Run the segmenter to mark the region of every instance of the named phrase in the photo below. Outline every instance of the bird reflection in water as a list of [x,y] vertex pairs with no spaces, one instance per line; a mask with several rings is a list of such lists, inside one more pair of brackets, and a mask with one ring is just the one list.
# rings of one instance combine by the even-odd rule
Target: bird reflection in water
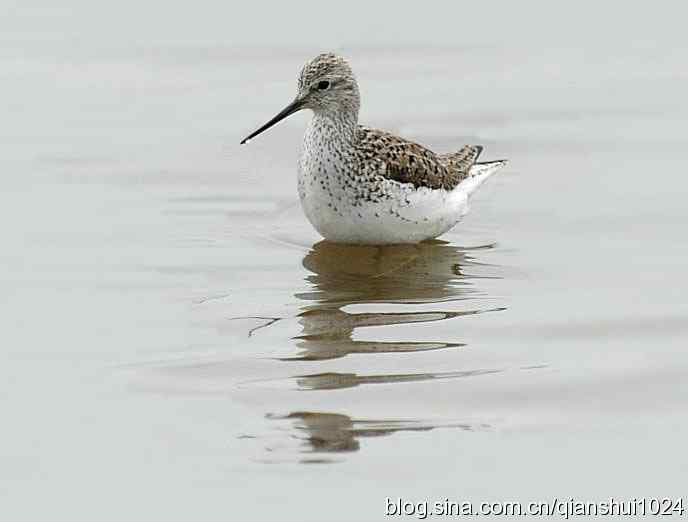
[[[503,308],[473,308],[456,310],[456,303],[477,297],[477,291],[472,288],[472,279],[489,276],[467,275],[464,271],[483,266],[471,257],[470,250],[460,249],[445,242],[435,241],[409,245],[371,246],[356,246],[337,244],[322,241],[314,246],[303,260],[304,267],[312,273],[306,279],[313,286],[310,291],[296,294],[297,298],[307,302],[299,316],[302,333],[295,339],[299,352],[289,360],[318,360],[338,358],[355,353],[413,352],[464,346],[460,341],[377,341],[353,340],[353,334],[358,328],[432,322],[499,310]],[[389,304],[426,306],[440,303],[440,310],[414,310],[406,312],[384,312],[353,313],[342,309],[348,305],[365,304],[382,305]]]
[[[428,431],[438,428],[452,428],[468,431],[477,431],[489,429],[489,425],[484,424],[451,423],[443,424],[414,420],[357,420],[343,414],[311,412],[294,412],[284,416],[268,416],[274,420],[288,421],[292,424],[288,429],[296,431],[295,439],[299,441],[301,452],[314,454],[354,452],[360,450],[360,438],[386,436],[398,432],[421,431]],[[302,458],[301,463],[325,463],[333,461],[324,457]]]
[[351,388],[369,384],[386,384],[462,378],[489,374],[502,373],[502,369],[479,369],[474,370],[446,372],[404,374],[368,375],[359,375],[351,373],[323,373],[298,376],[296,379],[298,387],[303,390],[321,390]]
[[[472,255],[473,249],[461,249],[440,240],[411,245],[369,246],[355,246],[336,244],[323,241],[315,245],[304,258],[303,265],[310,273],[307,279],[311,289],[295,295],[304,303],[298,318],[302,331],[295,339],[298,353],[283,360],[315,361],[338,358],[353,354],[413,352],[464,346],[457,340],[417,341],[404,339],[393,341],[353,340],[359,328],[440,321],[504,309],[474,306],[483,297],[473,285],[475,279],[493,277],[491,267],[477,262]],[[319,455],[300,460],[305,463],[332,462],[319,454],[358,451],[361,438],[387,435],[402,431],[425,431],[444,427],[472,431],[490,428],[487,424],[411,419],[364,420],[333,412],[294,411],[286,415],[269,415],[270,419],[288,422],[287,430],[299,441],[298,453],[314,453]],[[448,372],[366,375],[330,372],[292,377],[298,389],[306,391],[351,388],[363,385],[400,383],[463,378],[499,373],[502,369],[475,369]],[[353,312],[344,308],[350,305],[371,305],[372,311]],[[396,311],[388,311],[387,305],[395,305]]]

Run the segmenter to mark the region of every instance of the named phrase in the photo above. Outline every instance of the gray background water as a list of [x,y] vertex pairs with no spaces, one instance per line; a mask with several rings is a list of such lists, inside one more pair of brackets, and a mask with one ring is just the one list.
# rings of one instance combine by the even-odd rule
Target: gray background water
[[[553,496],[585,498],[685,495],[688,307],[686,289],[686,36],[681,3],[634,5],[628,2],[454,2],[450,4],[261,2],[71,2],[5,2],[0,8],[1,333],[0,352],[0,516],[5,520],[266,520],[380,520],[388,497],[415,500],[545,500]],[[509,157],[510,167],[482,189],[470,216],[441,243],[395,249],[348,249],[320,243],[298,208],[295,187],[296,154],[307,115],[297,115],[243,148],[237,142],[291,99],[299,67],[309,56],[334,49],[351,58],[363,92],[362,120],[446,151],[472,141],[486,145],[485,158]]]

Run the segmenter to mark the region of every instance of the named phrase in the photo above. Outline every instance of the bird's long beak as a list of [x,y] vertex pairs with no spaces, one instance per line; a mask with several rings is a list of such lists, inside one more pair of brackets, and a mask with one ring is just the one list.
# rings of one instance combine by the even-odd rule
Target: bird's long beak
[[259,134],[268,129],[280,121],[303,108],[304,100],[300,98],[297,98],[281,111],[274,117],[258,129],[242,140],[240,143],[244,144]]

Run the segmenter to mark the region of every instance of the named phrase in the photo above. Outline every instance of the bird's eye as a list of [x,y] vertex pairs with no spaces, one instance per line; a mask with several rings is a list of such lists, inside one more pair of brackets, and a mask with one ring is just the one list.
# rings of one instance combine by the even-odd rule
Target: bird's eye
[[330,82],[328,81],[321,81],[317,84],[317,88],[320,90],[325,90],[329,88],[330,86]]

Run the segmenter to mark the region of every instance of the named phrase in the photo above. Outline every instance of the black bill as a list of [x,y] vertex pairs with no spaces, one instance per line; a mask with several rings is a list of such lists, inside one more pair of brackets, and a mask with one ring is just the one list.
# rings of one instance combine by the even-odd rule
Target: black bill
[[239,144],[244,144],[248,141],[290,115],[301,109],[303,105],[303,101],[299,99],[296,99],[265,124],[245,138]]

